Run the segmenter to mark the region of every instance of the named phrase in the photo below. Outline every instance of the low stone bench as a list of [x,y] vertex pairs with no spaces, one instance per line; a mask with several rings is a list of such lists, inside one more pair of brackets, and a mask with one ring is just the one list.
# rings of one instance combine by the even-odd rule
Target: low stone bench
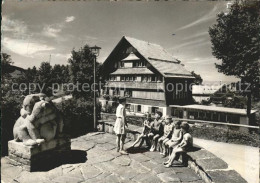
[[197,150],[189,152],[187,152],[188,160],[188,166],[192,169],[198,174],[199,174],[202,179],[207,183],[237,183],[246,183],[247,181],[240,176],[236,171],[228,167],[228,164],[224,161],[205,149],[202,148],[196,145],[193,147],[198,149]]
[[10,161],[11,164],[18,166],[22,166],[24,170],[31,171],[35,171],[41,169],[46,166],[51,165],[49,164],[54,163],[59,160],[60,155],[67,151],[71,151],[71,144],[70,139],[66,138],[57,138],[59,139],[54,139],[37,146],[26,146],[21,142],[17,142],[14,140],[9,141],[8,144],[8,157]]
[[[181,154],[182,163],[187,165],[193,170],[207,183],[246,183],[247,181],[242,178],[236,171],[228,167],[228,164],[210,152],[203,148],[199,146],[194,144],[194,147],[189,152]],[[141,127],[134,125],[130,125],[129,123],[127,133],[127,138],[128,138],[135,141],[136,140],[138,136],[142,131],[142,127]],[[113,128],[114,126],[115,121],[109,120],[99,120],[98,123],[102,126],[102,130],[100,127],[100,131],[106,132],[109,133],[114,134]]]

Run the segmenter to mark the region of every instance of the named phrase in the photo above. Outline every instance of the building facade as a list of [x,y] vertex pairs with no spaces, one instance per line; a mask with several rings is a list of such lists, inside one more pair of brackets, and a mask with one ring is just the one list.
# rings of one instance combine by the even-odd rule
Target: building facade
[[251,110],[251,112],[249,116],[247,114],[246,109],[230,108],[226,107],[212,106],[202,105],[198,105],[192,104],[194,105],[187,105],[183,106],[175,105],[171,105],[172,109],[172,116],[179,118],[196,120],[209,121],[227,123],[239,124],[246,125],[256,125],[255,120],[255,115],[257,111],[255,110]]
[[147,42],[124,36],[113,50],[105,61],[104,64],[106,79],[105,87],[101,91],[101,96],[107,96],[99,98],[103,106],[107,104],[112,105],[114,98],[121,96],[126,97],[126,107],[128,112],[139,114],[143,114],[147,112],[154,114],[158,110],[162,112],[165,115],[171,114],[171,110],[170,105],[186,105],[192,103],[192,83],[194,78],[189,71],[186,70],[179,60],[175,59],[165,50],[161,46]]

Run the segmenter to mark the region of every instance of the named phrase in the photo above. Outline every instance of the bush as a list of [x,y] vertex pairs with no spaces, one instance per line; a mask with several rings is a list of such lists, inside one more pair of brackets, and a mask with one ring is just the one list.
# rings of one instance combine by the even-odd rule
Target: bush
[[24,97],[20,95],[10,94],[12,95],[7,95],[3,97],[2,96],[1,115],[1,125],[2,129],[1,140],[1,146],[2,152],[1,154],[2,156],[7,155],[8,151],[8,141],[13,139],[13,127],[16,121],[20,116],[20,110],[22,106],[22,102]]
[[[64,121],[64,133],[68,134],[72,137],[78,137],[78,136],[86,134],[88,132],[93,130],[94,120],[94,109],[93,100],[87,100],[83,98],[76,99],[72,98],[74,99],[64,101],[58,106],[57,106],[61,113],[62,113]],[[100,119],[100,116],[101,106],[98,102],[96,110],[97,115],[97,119]]]
[[108,113],[112,114],[116,112],[116,108],[117,106],[116,105],[112,105],[112,106],[108,104],[107,104],[103,107],[102,112],[107,113]]
[[192,136],[203,139],[212,140],[219,142],[223,142],[230,143],[247,145],[251,146],[258,147],[259,143],[260,143],[258,134],[254,131],[246,133],[246,132],[239,131],[237,127],[237,129],[229,129],[227,128],[209,125],[202,125],[196,126],[198,125],[192,125],[191,128],[191,132]]

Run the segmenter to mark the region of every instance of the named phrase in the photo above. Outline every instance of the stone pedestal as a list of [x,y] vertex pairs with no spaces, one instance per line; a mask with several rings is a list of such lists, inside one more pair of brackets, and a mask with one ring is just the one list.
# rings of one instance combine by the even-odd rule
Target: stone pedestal
[[22,166],[25,170],[30,171],[34,171],[44,169],[50,166],[52,166],[56,163],[60,162],[63,154],[70,151],[71,149],[71,144],[70,139],[66,138],[57,138],[59,139],[54,139],[50,141],[37,146],[26,146],[21,142],[17,142],[13,140],[8,142],[8,156],[10,160],[10,163],[17,166]]

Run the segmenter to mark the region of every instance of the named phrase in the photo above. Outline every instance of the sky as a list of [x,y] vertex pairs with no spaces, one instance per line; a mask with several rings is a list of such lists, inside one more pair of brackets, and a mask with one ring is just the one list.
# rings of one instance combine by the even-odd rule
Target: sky
[[221,63],[221,61],[215,59],[212,54],[210,38],[208,32],[209,27],[213,25],[216,21],[216,15],[222,11],[227,11],[227,1],[212,1],[194,2],[190,1],[156,2],[103,2],[69,1],[58,2],[48,1],[27,1],[9,0],[2,3],[2,25],[1,27],[2,37],[1,41],[2,51],[11,55],[14,65],[24,68],[35,66],[39,67],[40,63],[44,61],[51,61],[51,65],[58,64],[67,64],[72,49],[78,50],[86,44],[90,46],[96,45],[102,47],[98,61],[103,62],[123,36],[127,36],[161,45],[163,47],[176,58],[180,60],[185,65],[186,69],[201,75],[204,81],[220,81],[225,82],[238,81],[235,77],[226,76],[215,69],[215,63]]

